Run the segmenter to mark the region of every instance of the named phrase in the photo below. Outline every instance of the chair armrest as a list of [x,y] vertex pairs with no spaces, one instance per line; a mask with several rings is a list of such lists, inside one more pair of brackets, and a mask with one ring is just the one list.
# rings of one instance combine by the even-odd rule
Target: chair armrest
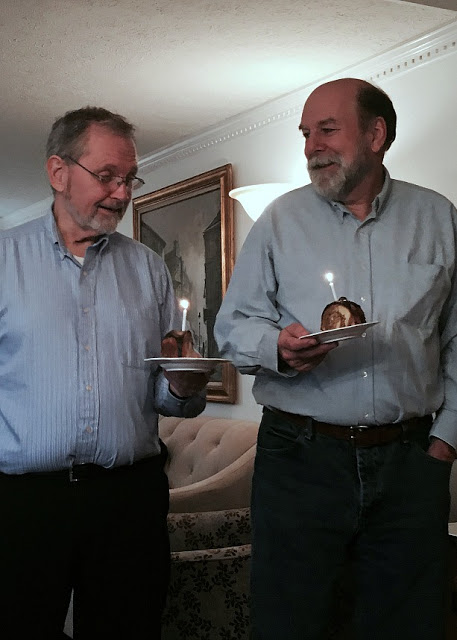
[[168,518],[168,528],[170,539],[171,551],[184,551],[232,547],[251,543],[250,508],[239,509],[203,512],[197,513],[169,513]]
[[170,489],[170,512],[199,512],[216,510],[233,509],[248,507],[250,503],[253,471],[256,447],[254,445],[237,460],[227,467],[203,480]]
[[230,547],[199,550],[172,552],[171,557],[171,561],[175,563],[192,562],[230,560],[241,558],[250,558],[251,554],[251,547],[250,543],[245,545],[233,546]]

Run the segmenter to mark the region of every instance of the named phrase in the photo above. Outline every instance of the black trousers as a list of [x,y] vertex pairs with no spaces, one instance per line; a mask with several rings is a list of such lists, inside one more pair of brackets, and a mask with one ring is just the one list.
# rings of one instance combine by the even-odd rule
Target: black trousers
[[29,474],[16,476],[0,475],[0,636],[2,640],[32,639],[37,640],[53,640],[61,637],[72,589],[74,589],[74,640],[124,639],[128,638],[156,640],[160,639],[160,623],[168,586],[170,558],[166,518],[168,510],[168,480],[163,471],[163,463],[158,457],[137,464],[127,470],[115,471],[71,483],[66,473],[58,476]]
[[252,567],[252,588],[254,640],[326,640],[329,636],[334,590],[347,558],[353,561],[355,586],[354,637],[360,640],[443,640],[444,634],[448,551],[449,479],[452,464],[429,457],[425,450],[428,445],[428,428],[408,434],[409,441],[398,440],[382,446],[356,448],[350,443],[315,433],[266,410],[259,431],[252,495],[253,546]]

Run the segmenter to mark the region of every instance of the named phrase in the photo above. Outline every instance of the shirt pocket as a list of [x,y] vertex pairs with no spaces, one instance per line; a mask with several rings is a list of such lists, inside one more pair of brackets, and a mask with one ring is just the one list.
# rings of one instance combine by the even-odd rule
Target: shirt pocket
[[[425,338],[429,337],[437,330],[438,322],[443,306],[450,291],[451,284],[446,268],[441,265],[397,262],[390,265],[390,274],[383,278],[383,283],[379,291],[379,297],[375,302],[375,307],[381,310],[386,320],[386,325],[394,327],[400,325],[414,327]],[[376,274],[374,280],[376,284]]]
[[152,398],[154,395],[155,379],[159,369],[158,365],[154,363],[141,361],[141,359],[128,358],[128,362],[125,358],[121,363],[122,367],[122,389],[127,390],[131,396],[136,398],[142,408],[148,397]]

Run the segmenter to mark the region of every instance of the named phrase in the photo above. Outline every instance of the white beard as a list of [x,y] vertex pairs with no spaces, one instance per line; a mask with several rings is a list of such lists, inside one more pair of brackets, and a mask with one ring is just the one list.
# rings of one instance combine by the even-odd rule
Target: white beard
[[[360,183],[370,170],[370,165],[365,147],[360,145],[356,156],[351,164],[346,164],[339,154],[333,154],[316,156],[308,161],[308,170],[313,186],[317,193],[328,200],[339,201],[343,201]],[[338,165],[332,175],[325,175],[324,170],[318,168],[330,163],[332,162]]]
[[93,216],[84,216],[72,205],[69,189],[65,194],[65,199],[67,203],[67,210],[75,223],[82,229],[86,231],[95,231],[99,235],[114,233],[125,212],[124,208],[104,214],[98,213]]

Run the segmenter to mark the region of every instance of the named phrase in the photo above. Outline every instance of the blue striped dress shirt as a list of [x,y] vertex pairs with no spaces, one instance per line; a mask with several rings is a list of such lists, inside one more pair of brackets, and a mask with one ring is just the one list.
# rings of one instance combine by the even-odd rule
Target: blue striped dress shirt
[[[361,223],[341,203],[328,201],[317,194],[311,185],[289,192],[272,203],[253,226],[238,257],[231,280],[216,321],[215,334],[222,355],[229,357],[243,373],[255,373],[254,395],[258,403],[331,423],[346,425],[371,425],[386,424],[438,412],[431,433],[457,448],[457,211],[446,198],[428,189],[391,179],[387,171],[383,189],[373,202],[371,214]],[[277,342],[281,329],[297,321],[311,332],[319,331],[321,311],[332,299],[331,290],[323,274],[333,272],[336,293],[361,304],[368,321],[379,321],[362,339],[343,341],[312,371],[299,374],[295,371],[285,373],[278,370]]]
[[87,250],[83,265],[65,248],[51,212],[45,216],[0,234],[0,457],[0,471],[8,474],[65,469],[73,464],[94,463],[108,468],[128,464],[159,452],[157,424],[158,413],[188,417],[199,414],[205,406],[205,393],[180,401],[169,392],[168,383],[156,366],[144,362],[144,357],[160,357],[161,339],[167,331],[180,326],[174,293],[168,271],[160,257],[143,245],[118,233],[102,237]]

